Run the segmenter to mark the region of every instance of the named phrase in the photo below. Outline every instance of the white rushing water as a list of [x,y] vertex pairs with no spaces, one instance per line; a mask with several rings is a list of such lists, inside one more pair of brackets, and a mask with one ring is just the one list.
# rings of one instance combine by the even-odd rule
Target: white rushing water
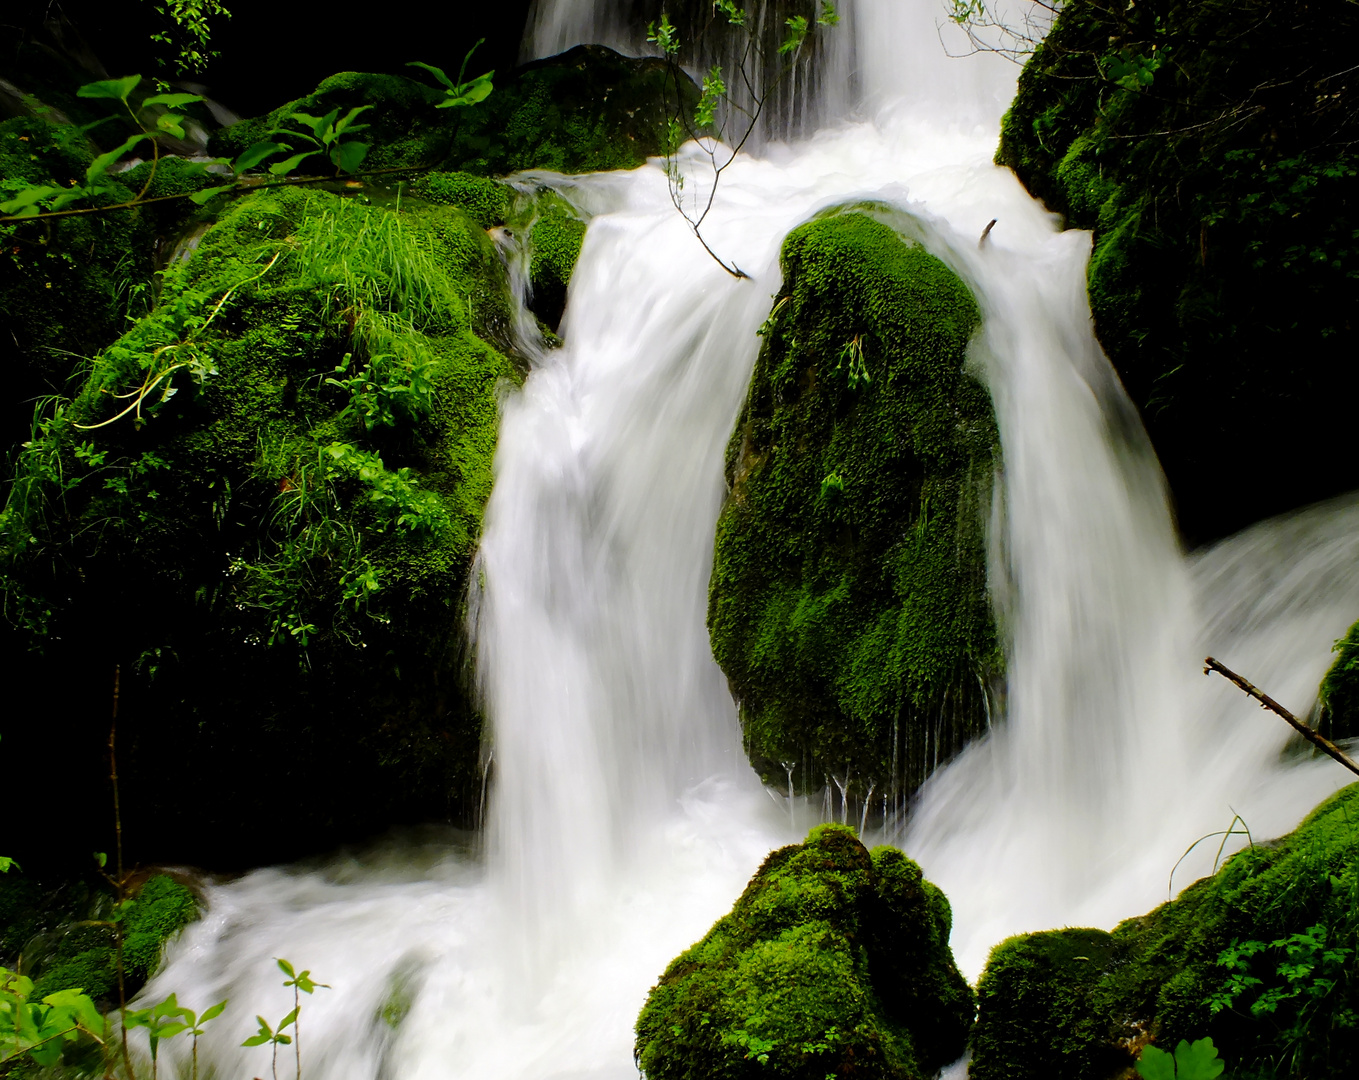
[[[1287,729],[1199,666],[1209,651],[1306,713],[1333,640],[1359,612],[1359,504],[1349,500],[1258,527],[1191,561],[1180,555],[1157,466],[1138,421],[1093,337],[1083,287],[1089,235],[1063,231],[991,157],[1014,72],[992,57],[944,59],[928,2],[856,3],[854,29],[870,115],[735,165],[725,175],[704,237],[753,277],[734,281],[705,254],[671,206],[662,169],[576,178],[540,177],[593,216],[571,285],[561,350],[539,351],[524,390],[507,398],[474,603],[481,683],[494,731],[494,778],[485,858],[448,843],[397,844],[311,868],[269,869],[208,889],[208,914],[171,945],[168,966],[144,992],[201,1007],[228,996],[232,1004],[199,1048],[222,1076],[267,1076],[268,1049],[240,1049],[258,1011],[274,1021],[292,1006],[271,958],[286,956],[331,986],[303,1003],[302,1058],[314,1080],[633,1077],[630,1029],[647,990],[668,962],[727,910],[767,850],[793,839],[787,807],[761,789],[743,758],[734,707],[710,655],[704,619],[714,524],[723,498],[721,452],[744,395],[787,231],[821,209],[865,197],[899,208],[901,224],[970,281],[985,314],[975,359],[993,393],[1005,457],[992,580],[1011,647],[1007,717],[998,731],[932,780],[899,842],[951,896],[959,964],[975,979],[991,945],[1010,932],[1072,924],[1110,925],[1167,897],[1169,871],[1188,844],[1240,813],[1257,836],[1285,831],[1346,775],[1328,762],[1284,760]],[[1210,869],[1215,845],[1202,845],[1176,874],[1175,889]]]

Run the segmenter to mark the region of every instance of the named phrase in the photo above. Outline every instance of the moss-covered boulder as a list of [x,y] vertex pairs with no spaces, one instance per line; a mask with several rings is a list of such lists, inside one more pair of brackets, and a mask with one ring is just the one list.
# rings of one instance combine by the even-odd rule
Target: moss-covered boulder
[[822,217],[791,232],[783,248],[784,283],[775,301],[746,403],[729,444],[726,475],[730,493],[718,522],[708,615],[713,651],[737,698],[751,759],[767,779],[783,784],[791,766],[796,786],[815,790],[831,775],[863,796],[902,798],[986,724],[988,685],[1001,666],[986,585],[984,537],[997,437],[988,394],[966,369],[965,350],[980,317],[965,284],[924,248],[863,212]]
[[[114,899],[107,887],[78,879],[53,887],[15,871],[0,879],[0,964],[34,978],[33,1000],[61,989],[80,988],[106,1008],[117,1005],[118,975],[117,944],[109,921],[114,913]],[[131,901],[123,908],[123,970],[125,991],[130,1000],[159,967],[165,944],[199,916],[199,900],[187,884],[159,872],[140,881],[133,887]]]
[[1099,930],[1068,929],[1011,938],[994,948],[978,987],[980,1009],[970,1075],[975,1080],[1104,1080],[1124,1073],[1147,1042],[1171,1050],[1181,1041],[1211,1036],[1234,1077],[1306,1077],[1310,1080],[1351,1077],[1359,1070],[1359,806],[1359,785],[1351,785],[1320,804],[1295,832],[1273,844],[1256,844],[1232,857],[1217,874],[1193,884],[1176,899],[1145,916],[1122,923],[1111,935]]
[[1333,740],[1352,738],[1359,734],[1359,622],[1334,644],[1336,659],[1321,683],[1319,695],[1321,710],[1318,727],[1322,734]]
[[[141,859],[255,863],[281,858],[403,821],[471,821],[481,726],[465,680],[467,579],[490,486],[500,386],[518,381],[522,370],[494,343],[507,341],[509,316],[503,264],[485,230],[462,209],[403,198],[399,208],[352,194],[281,187],[233,202],[187,260],[163,275],[153,311],[94,357],[73,400],[54,402],[18,458],[0,528],[7,619],[5,653],[13,681],[65,688],[35,712],[63,730],[71,759],[94,762],[53,811],[82,823],[107,819],[106,782],[100,781],[113,669],[122,666],[119,738],[126,834]],[[38,760],[48,736],[36,725],[5,729],[6,753]]]
[[[667,118],[663,94],[669,77],[665,63],[657,58],[628,59],[600,45],[582,45],[558,56],[528,64],[497,80],[493,93],[482,102],[467,107],[438,109],[445,92],[432,76],[411,69],[411,76],[346,72],[327,78],[311,95],[280,107],[266,116],[241,122],[213,135],[212,152],[232,157],[279,127],[287,127],[293,112],[322,115],[336,108],[370,107],[362,116],[371,128],[362,137],[372,145],[364,168],[422,167],[459,170],[480,175],[500,175],[532,168],[572,173],[637,167],[662,150]],[[698,99],[697,89],[686,79],[680,87],[690,108]]]
[[1144,0],[1126,6],[1079,0],[1063,5],[1053,29],[1026,65],[1003,129],[997,160],[1012,167],[1033,194],[1096,237],[1087,275],[1097,334],[1144,418],[1175,495],[1182,526],[1192,542],[1211,539],[1275,513],[1359,486],[1359,465],[1350,449],[1350,418],[1359,380],[1350,356],[1359,303],[1358,77],[1351,60],[1359,9],[1340,0],[1284,6],[1256,0],[1241,3]]
[[946,899],[900,851],[883,846],[867,852],[848,827],[826,824],[813,829],[805,843],[771,852],[733,908],[702,940],[675,959],[652,990],[638,1020],[636,1053],[640,1069],[652,1080],[732,1080],[745,1077],[823,1079],[827,1076],[904,1079],[928,1077],[963,1053],[974,1010],[972,992],[956,968],[948,944],[952,916]]

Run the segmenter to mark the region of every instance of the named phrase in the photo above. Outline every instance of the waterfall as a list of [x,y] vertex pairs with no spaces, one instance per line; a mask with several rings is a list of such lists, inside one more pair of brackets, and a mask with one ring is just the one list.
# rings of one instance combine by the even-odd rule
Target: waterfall
[[[534,176],[592,215],[570,290],[559,350],[526,349],[535,364],[522,390],[507,397],[474,603],[479,678],[493,730],[495,770],[484,859],[454,837],[423,836],[303,867],[265,869],[207,889],[208,912],[175,942],[145,1001],[173,992],[195,1009],[229,996],[231,1005],[199,1047],[219,1075],[263,1075],[268,1050],[239,1048],[259,1012],[273,1020],[292,1007],[271,958],[285,956],[332,986],[303,1003],[303,1057],[313,1080],[631,1078],[631,1023],[663,966],[727,910],[762,857],[817,813],[764,794],[744,760],[734,706],[708,650],[704,613],[714,525],[723,495],[720,452],[744,397],[786,232],[821,209],[861,199],[896,208],[894,222],[955,268],[975,290],[985,321],[974,355],[994,398],[1004,452],[991,579],[1009,642],[1008,716],[928,785],[900,842],[948,892],[955,911],[955,951],[974,978],[990,945],[1009,932],[1078,923],[1110,925],[1167,897],[1169,871],[1186,846],[1240,812],[1257,836],[1284,831],[1345,776],[1329,763],[1285,756],[1288,731],[1225,684],[1197,673],[1210,650],[1302,713],[1309,708],[1332,641],[1359,610],[1359,502],[1344,501],[1258,527],[1190,560],[1179,549],[1159,469],[1138,420],[1093,336],[1083,283],[1090,236],[1066,231],[990,159],[1016,71],[992,55],[950,61],[938,42],[942,10],[923,0],[854,3],[855,60],[871,119],[849,116],[804,141],[740,159],[724,174],[704,239],[752,276],[735,281],[710,260],[672,208],[661,168],[580,177]],[[541,3],[559,47],[617,9],[574,0]],[[1181,868],[1173,889],[1211,868],[1211,850]],[[187,1072],[181,1048],[166,1044],[161,1070]],[[691,157],[689,183],[703,185],[702,158]]]

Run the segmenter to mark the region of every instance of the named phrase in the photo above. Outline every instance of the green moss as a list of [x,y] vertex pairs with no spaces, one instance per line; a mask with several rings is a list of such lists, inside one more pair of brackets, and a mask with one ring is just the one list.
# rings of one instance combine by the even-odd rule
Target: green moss
[[469,214],[482,228],[489,228],[504,223],[513,199],[513,191],[509,186],[488,178],[460,172],[432,172],[417,178],[412,184],[412,191],[420,197],[432,202],[459,207]]
[[1359,623],[1355,623],[1343,638],[1335,642],[1336,659],[1321,683],[1320,698],[1322,710],[1320,730],[1332,740],[1350,738],[1359,735]]
[[[1317,1080],[1355,1075],[1359,994],[1354,963],[1359,951],[1359,785],[1352,785],[1324,801],[1295,832],[1274,844],[1256,845],[1234,856],[1218,873],[1189,887],[1175,900],[1113,931],[1067,930],[1012,938],[995,948],[979,985],[980,1010],[970,1076],[980,1080],[1050,1077],[1092,1080],[1117,1074],[1146,1042],[1172,1048],[1181,1040],[1211,1036],[1235,1076],[1303,1076]],[[1258,980],[1220,1007],[1235,974]],[[1239,945],[1251,941],[1262,943],[1253,954]],[[1278,994],[1273,1008],[1254,1007]]]
[[565,304],[568,285],[584,239],[587,224],[575,217],[561,198],[554,198],[532,224],[529,239],[531,253],[530,276],[533,292],[533,309],[551,329],[555,329],[559,324]]
[[[398,210],[318,191],[282,187],[241,199],[204,235],[192,259],[164,275],[156,309],[94,359],[82,390],[19,461],[19,480],[1,522],[9,577],[49,603],[48,662],[117,653],[125,673],[119,737],[128,741],[128,835],[155,839],[157,857],[265,861],[359,833],[373,820],[466,819],[477,807],[480,722],[465,679],[467,578],[491,485],[500,388],[521,378],[512,361],[488,342],[510,321],[503,266],[486,232],[461,208],[412,201]],[[142,420],[115,418],[137,386],[179,362],[143,405]],[[188,842],[164,826],[188,805],[207,807]],[[193,800],[164,777],[196,775]]]
[[[1028,188],[1077,227],[1095,230],[1087,281],[1096,331],[1145,421],[1178,502],[1180,524],[1193,543],[1224,535],[1254,520],[1359,486],[1359,469],[1348,450],[1349,402],[1356,390],[1346,344],[1359,311],[1359,267],[1355,82],[1321,74],[1349,69],[1349,41],[1359,26],[1359,12],[1351,6],[1302,6],[1292,18],[1263,0],[1240,3],[1173,1],[1120,7],[1086,2],[1067,4],[1020,76],[1017,96],[1004,120],[997,160],[1013,168]],[[1313,437],[1277,445],[1257,437],[1261,416],[1283,429],[1306,428]],[[1127,86],[1114,80],[1127,63],[1156,63],[1150,86]],[[1205,486],[1224,445],[1234,448],[1233,474]]]
[[867,852],[847,826],[825,825],[813,829],[806,841],[771,853],[730,912],[700,941],[673,961],[651,992],[636,1025],[638,1066],[653,1080],[714,1080],[739,1077],[822,1078],[828,1075],[905,1078],[927,1076],[961,1055],[973,1013],[972,994],[954,965],[947,943],[951,918],[946,900],[899,851],[883,847]]
[[861,784],[901,796],[923,780],[929,762],[943,761],[986,723],[985,685],[1001,665],[986,591],[983,534],[997,436],[986,391],[964,370],[964,353],[979,316],[967,289],[941,262],[866,214],[852,213],[814,221],[790,233],[783,250],[784,279],[727,457],[729,497],[718,522],[708,619],[713,650],[737,697],[751,757],[767,778],[785,782],[781,762],[798,762],[800,786],[819,787],[825,773],[849,773]]
[[[62,919],[45,932],[46,941],[36,942],[25,968],[35,981],[34,999],[66,988],[81,988],[97,1001],[117,1001],[117,948],[111,929],[88,923],[107,921],[111,913],[109,897],[101,893],[67,896],[72,906],[62,913]],[[159,967],[165,944],[199,916],[198,902],[192,891],[165,874],[149,877],[125,909],[123,960],[126,991],[130,999]]]

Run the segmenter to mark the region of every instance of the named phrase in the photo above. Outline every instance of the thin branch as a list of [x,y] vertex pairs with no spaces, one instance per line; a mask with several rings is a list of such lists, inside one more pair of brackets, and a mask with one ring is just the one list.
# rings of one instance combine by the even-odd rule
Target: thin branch
[[1338,747],[1248,681],[1213,658],[1208,656],[1205,660],[1204,675],[1215,671],[1229,680],[1245,693],[1254,698],[1264,707],[1278,714],[1307,740],[1352,772],[1359,776],[1359,765]]

